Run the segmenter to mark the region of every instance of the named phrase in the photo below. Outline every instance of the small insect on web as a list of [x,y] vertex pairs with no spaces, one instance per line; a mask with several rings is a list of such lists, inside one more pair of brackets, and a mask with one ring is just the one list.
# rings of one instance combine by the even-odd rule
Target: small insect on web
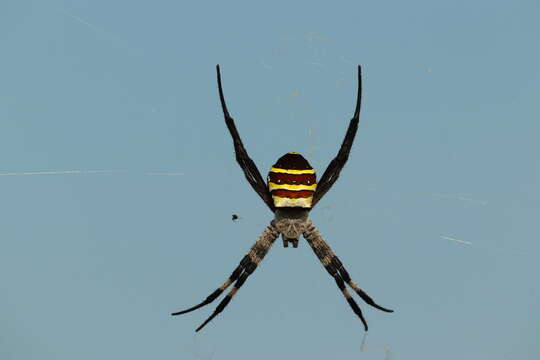
[[[200,330],[226,308],[233,297],[265,257],[277,238],[281,235],[284,248],[291,243],[294,248],[298,247],[300,235],[304,237],[324,267],[333,278],[354,313],[359,317],[367,331],[368,325],[359,306],[353,298],[346,285],[356,292],[366,303],[379,310],[389,312],[394,312],[377,304],[352,279],[342,263],[332,250],[308,216],[311,210],[331,188],[338,178],[349,156],[358,127],[361,102],[361,67],[358,65],[358,88],[355,112],[350,122],[341,146],[336,156],[330,163],[318,182],[315,171],[303,156],[294,152],[285,153],[272,167],[265,182],[253,160],[248,156],[233,119],[228,112],[223,92],[219,65],[217,65],[217,79],[219,95],[226,125],[232,137],[236,158],[247,180],[253,189],[274,214],[274,218],[262,233],[226,281],[200,303],[188,309],[171,314],[178,315],[193,311],[211,303],[232,285],[231,289],[218,305],[210,317],[195,330]],[[236,220],[234,214],[231,219]]]

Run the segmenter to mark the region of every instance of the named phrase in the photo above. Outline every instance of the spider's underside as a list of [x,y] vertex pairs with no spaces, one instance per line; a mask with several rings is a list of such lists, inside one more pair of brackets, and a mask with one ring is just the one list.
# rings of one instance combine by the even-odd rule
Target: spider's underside
[[355,113],[349,124],[344,140],[338,153],[328,166],[318,183],[316,182],[315,171],[301,155],[296,153],[287,153],[276,162],[270,170],[266,184],[255,164],[247,154],[233,120],[227,109],[223,93],[219,65],[217,65],[217,77],[220,100],[226,123],[233,140],[237,160],[251,186],[268,206],[275,216],[227,280],[202,302],[186,310],[173,313],[172,315],[186,314],[212,302],[230,286],[234,284],[232,288],[207,320],[195,330],[200,330],[224,309],[238,290],[255,270],[278,237],[282,235],[284,248],[291,242],[296,249],[301,235],[305,238],[324,267],[334,279],[353,311],[359,316],[367,332],[368,326],[359,307],[348,290],[346,284],[351,288],[369,305],[386,312],[394,312],[376,304],[350,277],[343,265],[308,217],[309,212],[335,183],[348,158],[358,126],[361,101],[361,67],[358,65],[358,89]]

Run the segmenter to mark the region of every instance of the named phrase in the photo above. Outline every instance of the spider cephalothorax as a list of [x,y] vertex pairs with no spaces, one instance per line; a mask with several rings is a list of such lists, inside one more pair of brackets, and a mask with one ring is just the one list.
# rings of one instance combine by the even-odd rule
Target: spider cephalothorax
[[304,232],[307,226],[308,214],[309,210],[299,207],[285,207],[281,208],[277,208],[275,214],[275,225],[278,231],[281,233],[284,247],[288,247],[288,243],[292,243],[294,248],[298,247],[299,238]]
[[228,111],[226,106],[221,83],[220,69],[218,64],[217,69],[218,90],[226,124],[233,140],[237,160],[251,186],[268,206],[275,216],[227,280],[202,302],[188,309],[171,314],[176,315],[188,313],[212,302],[230,286],[234,284],[231,290],[222,300],[208,319],[195,330],[200,330],[226,307],[234,295],[258,266],[281,233],[284,247],[287,247],[289,242],[296,248],[302,234],[322,264],[333,278],[352,309],[360,318],[367,332],[368,326],[359,307],[348,290],[346,284],[353,290],[369,305],[386,312],[394,312],[376,304],[350,277],[343,265],[308,217],[309,212],[335,183],[348,158],[358,126],[361,101],[361,69],[358,65],[358,92],[355,112],[350,122],[339,152],[329,165],[317,184],[315,171],[304,157],[297,153],[289,152],[282,157],[271,167],[266,184],[255,164],[247,154],[233,120]]

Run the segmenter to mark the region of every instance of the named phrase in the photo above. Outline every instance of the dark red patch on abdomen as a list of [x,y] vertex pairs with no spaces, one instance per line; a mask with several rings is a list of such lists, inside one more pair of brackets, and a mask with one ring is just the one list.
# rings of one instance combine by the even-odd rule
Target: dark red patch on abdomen
[[316,183],[316,174],[294,174],[280,173],[270,172],[268,176],[269,177],[269,181],[278,184],[301,185],[312,185]]
[[300,198],[308,198],[312,196],[313,196],[314,191],[310,190],[301,190],[297,191],[281,189],[277,189],[272,191],[272,195],[276,196],[289,198],[293,199]]

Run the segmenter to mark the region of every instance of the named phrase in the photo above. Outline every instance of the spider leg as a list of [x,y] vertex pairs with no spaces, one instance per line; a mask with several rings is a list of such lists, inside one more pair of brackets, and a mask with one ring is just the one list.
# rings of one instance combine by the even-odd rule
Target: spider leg
[[279,232],[273,222],[267,226],[259,238],[244,257],[238,266],[226,281],[212,293],[202,302],[186,310],[173,313],[171,315],[178,315],[188,313],[212,302],[234,282],[233,288],[218,305],[210,317],[200,326],[196,329],[197,333],[201,329],[224,309],[238,290],[255,270],[264,257],[268,252],[279,235]]
[[338,287],[341,291],[344,296],[355,314],[360,318],[363,324],[366,332],[368,330],[368,326],[367,322],[364,317],[360,308],[350,293],[346,288],[344,280],[338,272],[334,265],[328,262],[327,257],[321,249],[312,246],[313,249],[325,268],[334,279]]
[[322,237],[314,225],[310,222],[303,235],[325,268],[334,279],[354,312],[358,315],[362,322],[366,331],[368,330],[368,325],[359,307],[350,294],[345,285],[346,283],[368,304],[380,310],[387,312],[393,312],[393,310],[384,308],[375,303],[372,298],[367,295],[358,285],[353,282],[343,265],[326,242]]
[[224,283],[208,296],[205,300],[198,304],[188,309],[170,314],[174,316],[188,313],[213,302],[219,295],[229,287],[231,283],[235,282],[243,271],[246,266],[250,263],[250,259],[249,255],[245,255],[238,266]]
[[248,155],[237,130],[233,119],[230,115],[227,108],[222,88],[220,69],[219,65],[216,66],[218,87],[220,99],[227,127],[232,137],[237,161],[242,169],[247,180],[255,191],[273,212],[275,211],[273,200],[267,186],[254,162]]
[[349,125],[340,149],[337,155],[330,163],[323,174],[317,185],[317,187],[312,200],[312,208],[330,189],[338,178],[340,173],[348,159],[358,127],[362,93],[362,89],[361,68],[359,64],[358,69],[358,82],[357,99],[355,111],[353,117],[350,121]]
[[333,254],[331,262],[334,266],[339,272],[344,281],[358,294],[365,302],[373,307],[385,312],[393,312],[393,310],[385,308],[375,303],[373,299],[358,286],[350,277],[347,271],[337,256]]
[[238,279],[231,290],[223,299],[218,305],[214,311],[196,330],[196,332],[200,331],[207,324],[216,316],[224,310],[238,290],[243,285],[246,280],[253,272],[258,265],[252,262],[249,265]]

